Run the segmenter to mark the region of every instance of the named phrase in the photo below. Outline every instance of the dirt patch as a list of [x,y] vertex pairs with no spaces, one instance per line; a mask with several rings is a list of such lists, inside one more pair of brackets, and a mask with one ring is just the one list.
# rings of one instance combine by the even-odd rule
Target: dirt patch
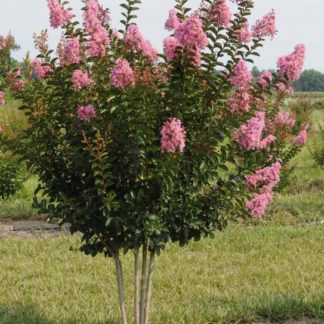
[[56,224],[51,224],[46,222],[40,221],[8,221],[10,222],[0,223],[0,238],[14,237],[33,238],[41,237],[45,236],[54,237],[60,235],[67,235],[69,232],[69,225],[60,226]]

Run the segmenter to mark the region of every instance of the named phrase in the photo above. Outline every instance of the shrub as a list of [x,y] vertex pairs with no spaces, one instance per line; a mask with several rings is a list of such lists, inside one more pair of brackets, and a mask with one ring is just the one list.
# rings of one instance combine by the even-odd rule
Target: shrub
[[312,157],[317,165],[320,167],[324,167],[324,131],[323,127],[319,124],[319,126],[318,124],[319,130],[315,132],[314,133],[311,139],[310,139],[308,147]]
[[3,199],[15,194],[19,190],[22,188],[22,182],[23,184],[25,174],[22,167],[18,162],[16,158],[6,154],[6,155],[0,152],[0,197]]
[[[49,0],[51,27],[64,27],[64,37],[58,47],[58,57],[53,57],[46,43],[46,32],[40,35],[35,43],[41,54],[31,62],[25,61],[26,79],[24,83],[19,73],[12,75],[12,89],[23,104],[21,108],[28,117],[28,128],[11,144],[39,176],[41,189],[48,198],[48,202],[42,201],[39,206],[52,217],[71,223],[71,233],[79,231],[83,234],[82,251],[93,256],[101,253],[114,258],[116,265],[122,322],[127,322],[120,254],[133,250],[135,257],[135,322],[142,324],[148,322],[154,260],[169,241],[185,245],[190,241],[213,236],[217,230],[223,230],[230,221],[251,216],[261,218],[272,198],[273,191],[280,178],[280,170],[307,139],[307,124],[297,125],[290,115],[278,113],[283,101],[291,91],[290,84],[297,79],[301,71],[305,52],[304,45],[297,45],[293,53],[278,59],[278,71],[263,73],[255,83],[246,63],[251,62],[266,37],[273,37],[276,33],[274,11],[268,14],[254,25],[252,31],[248,30],[247,19],[253,7],[253,1],[237,1],[237,13],[233,17],[225,1],[206,0],[198,11],[193,12],[186,6],[187,0],[177,0],[175,8],[170,11],[166,26],[173,34],[164,40],[164,54],[159,54],[142,36],[134,21],[140,0],[123,1],[123,28],[117,33],[111,26],[108,11],[103,9],[95,0],[88,0],[83,9],[83,26],[72,19],[73,15],[57,0]],[[142,254],[142,276],[139,284],[140,250]]]

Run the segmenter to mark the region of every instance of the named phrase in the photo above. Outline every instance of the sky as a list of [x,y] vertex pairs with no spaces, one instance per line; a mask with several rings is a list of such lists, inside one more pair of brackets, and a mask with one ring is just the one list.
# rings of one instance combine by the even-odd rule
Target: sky
[[[273,41],[268,40],[260,52],[261,56],[255,60],[255,65],[262,69],[275,68],[278,57],[290,53],[296,44],[304,43],[307,50],[305,69],[314,69],[324,72],[324,24],[322,24],[322,17],[324,10],[324,0],[255,0],[255,7],[250,20],[251,24],[274,8],[277,18],[278,34]],[[41,29],[49,28],[49,18],[46,0],[0,0],[0,35],[5,35],[10,31],[15,37],[17,42],[22,48],[13,56],[20,60],[25,56],[26,52],[30,51],[32,56],[36,56],[32,38],[33,33],[40,33]],[[137,23],[141,28],[143,35],[160,51],[162,47],[162,41],[168,34],[164,29],[164,23],[168,15],[168,11],[174,4],[174,0],[142,0],[141,8]],[[123,2],[120,0],[101,0],[100,3],[105,7],[110,8],[113,27],[119,28],[120,13],[122,9],[118,6]],[[49,30],[49,43],[51,48],[55,49],[61,33],[61,30]],[[76,16],[80,17],[81,0],[70,0],[71,7],[75,9]],[[193,8],[197,8],[201,0],[189,0],[189,5]]]

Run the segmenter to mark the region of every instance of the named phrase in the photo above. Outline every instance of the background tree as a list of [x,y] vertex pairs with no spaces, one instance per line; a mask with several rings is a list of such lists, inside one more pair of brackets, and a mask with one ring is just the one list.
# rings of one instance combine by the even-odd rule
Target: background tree
[[301,92],[323,92],[324,90],[324,73],[322,73],[313,69],[309,69],[311,70],[304,70],[301,75],[299,79],[295,82],[293,86],[296,91]]

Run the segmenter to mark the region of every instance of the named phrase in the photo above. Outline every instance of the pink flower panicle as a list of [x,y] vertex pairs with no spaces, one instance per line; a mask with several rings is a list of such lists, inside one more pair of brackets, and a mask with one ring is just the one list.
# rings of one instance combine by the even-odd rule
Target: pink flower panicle
[[130,24],[132,25],[129,25],[127,31],[125,35],[124,40],[126,47],[134,51],[141,53],[151,61],[156,61],[158,57],[157,54],[157,49],[153,48],[150,42],[144,39],[140,31],[138,26],[134,24]]
[[231,109],[234,113],[239,113],[239,114],[248,112],[251,106],[252,100],[250,93],[244,89],[242,91],[238,91],[233,94],[232,97],[229,98],[228,103]]
[[296,81],[299,77],[301,73],[305,58],[305,51],[306,53],[305,47],[303,44],[299,44],[295,46],[294,52],[286,56],[283,56],[278,59],[277,64],[279,72],[279,76],[282,77],[287,77],[289,81]]
[[77,110],[77,118],[82,121],[88,122],[92,120],[92,119],[96,117],[96,112],[93,106],[91,105],[87,105],[89,106],[79,106]]
[[260,20],[258,20],[254,26],[252,28],[252,36],[256,38],[262,38],[268,36],[272,38],[272,40],[277,33],[276,24],[276,16],[274,11],[272,11],[266,15]]
[[162,128],[161,133],[161,152],[164,153],[175,153],[176,151],[183,152],[185,147],[186,136],[186,132],[184,129],[180,120],[176,118],[170,118],[169,120],[165,122]]
[[0,105],[4,105],[6,103],[5,96],[4,92],[2,91],[0,91]]
[[134,85],[135,83],[133,70],[131,68],[127,60],[120,58],[116,60],[116,64],[111,74],[110,79],[111,84],[116,88],[123,89],[131,85]]
[[258,149],[267,149],[270,145],[270,144],[276,140],[276,137],[273,135],[269,135],[267,136],[262,140],[260,142],[258,146]]
[[215,23],[220,26],[227,27],[228,27],[232,18],[232,14],[230,10],[230,8],[226,2],[226,0],[219,0],[211,6],[209,16],[211,21]]
[[134,24],[130,24],[132,25],[129,25],[126,33],[124,37],[124,40],[126,47],[130,48],[132,50],[141,51],[142,49],[142,45],[144,40],[142,35],[140,31],[138,26]]
[[53,71],[52,67],[49,65],[43,63],[41,59],[37,58],[32,61],[32,64],[34,68],[34,73],[36,77],[40,80],[42,80],[46,79],[47,74]]
[[282,82],[280,82],[276,84],[276,86],[279,92],[283,95],[292,95],[290,94],[294,93],[294,89],[292,87],[288,86],[286,86],[286,84]]
[[265,213],[267,207],[272,200],[273,192],[274,187],[279,183],[280,179],[280,173],[282,166],[280,162],[276,162],[270,166],[259,170],[254,174],[246,177],[247,184],[251,187],[255,189],[259,189],[260,194],[255,194],[252,200],[246,204],[246,208],[249,209],[253,216],[257,218],[261,218]]
[[234,71],[234,75],[230,78],[231,83],[239,89],[241,90],[243,89],[247,89],[249,86],[252,79],[252,75],[248,68],[246,63],[245,61],[241,59],[234,68],[233,71]]
[[272,81],[273,77],[272,73],[269,71],[264,71],[259,78],[258,82],[262,87],[263,89],[266,88],[268,84]]
[[45,30],[41,31],[42,32],[38,35],[34,33],[33,36],[34,45],[36,49],[37,49],[42,53],[46,53],[48,50],[48,43],[47,45],[48,37],[48,32],[46,28]]
[[169,12],[169,15],[167,20],[165,24],[165,29],[169,31],[173,31],[174,30],[178,27],[181,22],[181,20],[177,17],[177,13],[175,9],[171,9]]
[[11,86],[11,90],[14,91],[21,91],[24,89],[25,85],[24,81],[21,78],[21,70],[19,69],[16,70],[9,73],[9,77],[12,81]]
[[251,213],[254,218],[259,218],[259,219],[263,217],[266,211],[267,206],[269,205],[272,200],[273,195],[272,192],[265,192],[260,194],[256,194],[252,197],[254,198],[246,204],[246,207]]
[[301,125],[301,128],[299,133],[296,137],[295,140],[295,144],[299,146],[304,146],[307,142],[308,137],[308,133],[307,131],[309,128],[309,124],[305,123]]
[[250,31],[249,30],[249,23],[247,22],[245,22],[241,28],[237,31],[236,31],[235,35],[239,42],[244,43],[249,43],[252,39],[252,35]]
[[152,62],[157,61],[158,57],[157,53],[158,53],[156,49],[152,46],[150,42],[146,40],[146,41],[143,42],[142,47],[143,55],[147,58]]
[[246,177],[247,184],[251,187],[256,188],[260,188],[261,192],[263,192],[272,191],[273,189],[278,183],[280,179],[280,172],[282,167],[281,163],[277,162],[272,165],[271,166],[260,169],[254,174],[247,176]]
[[78,39],[76,38],[72,38],[68,40],[67,40],[65,44],[64,50],[64,54],[65,62],[69,64],[76,64],[80,63],[81,59],[80,47],[80,43]]
[[179,21],[179,23],[175,29],[174,33],[174,37],[168,37],[163,41],[164,49],[164,53],[168,60],[173,60],[177,57],[176,49],[177,47],[181,49],[186,49],[189,55],[190,63],[194,66],[200,66],[201,60],[201,49],[205,48],[208,44],[208,39],[202,28],[202,23],[197,13],[188,18],[184,21]]
[[50,12],[50,25],[54,28],[62,27],[66,25],[70,21],[73,16],[71,12],[67,10],[64,9],[63,5],[62,5],[56,0],[48,0],[48,5]]
[[172,37],[168,37],[164,39],[163,43],[164,53],[167,59],[169,60],[173,60],[175,59],[177,55],[176,52],[176,48],[181,46],[176,38]]
[[106,51],[106,47],[109,45],[110,41],[107,30],[103,25],[103,9],[99,5],[97,0],[88,0],[83,14],[84,20],[83,24],[86,31],[89,35],[90,39],[88,43],[88,52],[90,56],[97,57],[104,56]]
[[174,33],[175,37],[181,45],[190,48],[196,47],[199,49],[205,48],[208,44],[208,39],[202,28],[202,23],[198,15],[193,15],[188,18],[183,22],[179,24]]
[[247,150],[259,150],[268,148],[271,143],[276,139],[272,134],[268,136],[262,140],[262,134],[265,128],[265,112],[257,112],[255,116],[250,119],[247,123],[243,125],[234,133],[233,138],[241,147]]
[[274,121],[274,124],[277,126],[288,126],[293,127],[295,124],[296,120],[292,117],[291,116],[289,112],[280,112],[276,117]]
[[83,88],[87,87],[93,84],[93,80],[92,80],[87,72],[83,72],[82,70],[75,70],[72,75],[72,82],[75,89],[79,90]]

